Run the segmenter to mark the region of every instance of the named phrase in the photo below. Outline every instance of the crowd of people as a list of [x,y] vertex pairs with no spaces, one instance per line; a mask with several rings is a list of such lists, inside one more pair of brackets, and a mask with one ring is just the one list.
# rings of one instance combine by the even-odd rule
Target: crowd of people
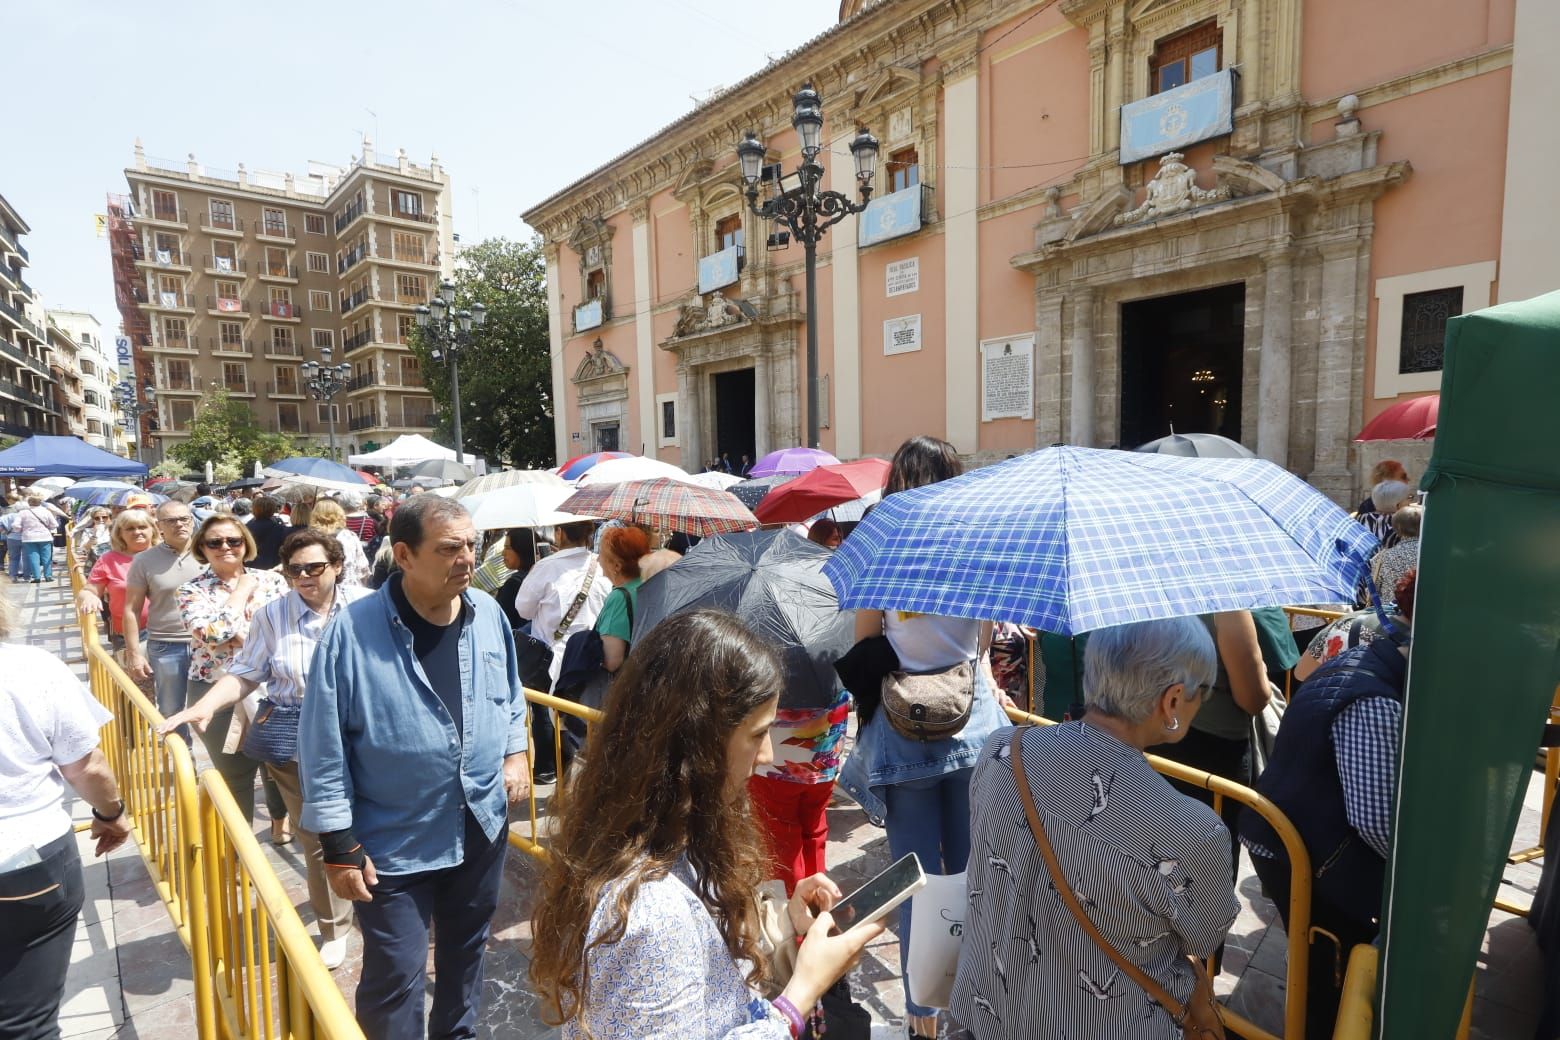
[[[1295,631],[1278,607],[1145,622],[1069,639],[985,621],[891,610],[855,610],[855,646],[837,665],[843,681],[829,703],[793,704],[776,650],[729,615],[703,610],[677,614],[644,633],[634,627],[641,587],[681,557],[642,528],[613,522],[479,533],[460,501],[426,494],[387,498],[132,500],[79,513],[70,545],[86,575],[77,609],[107,616],[106,639],[165,716],[162,732],[196,736],[251,821],[259,779],[276,843],[300,843],[325,965],[344,964],[354,917],[364,944],[355,1011],[368,1037],[476,1036],[487,942],[503,875],[508,812],[535,784],[568,786],[536,902],[530,984],[566,1036],[747,1038],[852,1035],[847,974],[883,923],[836,929],[829,913],[842,894],[827,872],[828,808],[838,786],[885,830],[892,859],[914,853],[927,874],[966,875],[967,907],[949,1010],[972,1035],[1166,1036],[1210,991],[1196,958],[1217,958],[1238,909],[1234,880],[1242,847],[1288,924],[1289,862],[1283,842],[1261,816],[1162,778],[1145,756],[1160,755],[1258,789],[1292,819],[1324,873],[1315,885],[1309,1017],[1311,1036],[1329,1036],[1348,947],[1375,935],[1422,516],[1399,464],[1379,466],[1357,517],[1384,541],[1356,610],[1326,627]],[[0,860],[35,848],[28,878],[80,876],[74,848],[44,805],[68,781],[93,804],[104,849],[123,840],[122,807],[95,746],[91,697],[64,670],[7,668],[0,708],[18,722],[0,728],[0,766],[28,772],[38,797],[0,796]],[[907,730],[884,691],[897,675],[951,675],[972,693],[959,723],[932,736]],[[1015,675],[997,649],[1014,637],[1076,662],[1032,677],[1063,722],[1032,732],[1008,724]],[[917,436],[896,452],[884,496],[956,477],[963,467],[951,444]],[[51,979],[68,898],[31,922],[3,976]],[[896,917],[909,1037],[939,1036],[939,1009],[910,998],[911,899]],[[551,691],[605,712],[589,732],[571,716],[556,741],[550,712],[527,710],[523,687]],[[12,522],[28,566],[45,558],[29,541],[64,511],[28,499],[29,522]],[[0,995],[0,1023],[38,1020],[48,1002]],[[819,518],[807,537],[833,550],[854,526]],[[771,878],[783,938],[760,925]],[[1304,682],[1276,724],[1286,672]],[[435,974],[431,1012],[423,1003],[430,936]],[[40,697],[60,716],[39,730]],[[18,890],[0,861],[0,893]],[[56,733],[61,747],[17,734]]]

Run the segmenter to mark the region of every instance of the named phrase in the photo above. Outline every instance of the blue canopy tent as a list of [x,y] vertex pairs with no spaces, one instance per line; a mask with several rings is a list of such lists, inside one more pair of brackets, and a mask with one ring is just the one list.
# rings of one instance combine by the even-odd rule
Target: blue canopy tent
[[118,456],[88,444],[76,437],[36,435],[0,453],[0,477],[25,477],[40,478],[53,476],[123,478],[136,479],[144,477],[148,471],[144,464]]

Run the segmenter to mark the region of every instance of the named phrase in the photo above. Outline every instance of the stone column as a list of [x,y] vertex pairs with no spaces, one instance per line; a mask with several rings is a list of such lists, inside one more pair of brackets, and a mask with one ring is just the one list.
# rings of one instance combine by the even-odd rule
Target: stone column
[[1041,449],[1062,441],[1062,359],[1064,347],[1063,330],[1063,296],[1051,295],[1039,299],[1036,310],[1036,352],[1035,363],[1037,387],[1035,404],[1036,430],[1035,447]]
[[1354,481],[1349,468],[1350,422],[1355,389],[1353,374],[1359,329],[1356,315],[1361,243],[1356,238],[1322,244],[1321,315],[1317,363],[1315,468],[1308,478],[1310,483],[1342,505],[1348,503]]
[[1087,447],[1092,446],[1095,435],[1095,377],[1094,354],[1095,326],[1094,315],[1098,298],[1098,290],[1091,286],[1083,286],[1074,291],[1072,311],[1072,334],[1070,340],[1071,372],[1070,391],[1071,420],[1068,440],[1073,444]]
[[1264,255],[1265,275],[1262,321],[1262,346],[1259,365],[1258,436],[1257,452],[1259,456],[1280,466],[1288,467],[1290,419],[1293,400],[1291,372],[1292,312],[1292,260],[1287,246]]
[[706,461],[702,446],[702,423],[698,389],[699,376],[684,364],[678,368],[678,389],[677,414],[679,442],[681,449],[682,467],[692,474],[702,470]]
[[[772,393],[770,383],[772,367],[766,347],[760,344],[755,356],[755,419],[754,461],[773,450],[770,446],[770,413]],[[836,417],[831,413],[831,419]]]

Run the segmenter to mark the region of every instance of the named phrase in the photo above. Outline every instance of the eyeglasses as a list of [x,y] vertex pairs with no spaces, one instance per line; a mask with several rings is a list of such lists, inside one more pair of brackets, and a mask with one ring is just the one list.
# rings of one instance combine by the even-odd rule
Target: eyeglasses
[[283,569],[287,576],[295,579],[306,575],[311,578],[320,576],[330,564],[320,561],[303,564],[286,564]]
[[242,537],[219,538],[210,538],[203,541],[204,548],[212,550],[223,548],[234,549],[242,547],[246,544]]
[[161,524],[188,525],[192,523],[194,517],[185,515],[171,518],[161,518],[156,521]]

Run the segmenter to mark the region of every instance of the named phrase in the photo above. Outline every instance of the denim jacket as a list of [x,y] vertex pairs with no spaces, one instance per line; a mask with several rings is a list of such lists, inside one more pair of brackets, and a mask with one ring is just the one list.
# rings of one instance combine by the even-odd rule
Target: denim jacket
[[309,670],[300,722],[299,758],[303,792],[302,827],[320,833],[351,828],[380,874],[405,874],[456,866],[463,861],[464,814],[468,807],[490,839],[497,836],[508,820],[502,772],[503,758],[527,750],[527,714],[512,636],[498,605],[486,593],[462,593],[463,629],[459,649],[464,734],[457,735],[452,717],[434,692],[413,650],[413,635],[398,614],[388,585],[342,609],[325,630]]
[[887,809],[880,789],[894,784],[931,778],[973,767],[988,738],[998,729],[1010,724],[987,677],[987,669],[976,662],[974,700],[970,717],[963,729],[953,737],[925,742],[900,736],[888,722],[884,711],[880,709],[857,732],[855,747],[843,765],[838,783],[859,804],[873,823],[883,827]]

